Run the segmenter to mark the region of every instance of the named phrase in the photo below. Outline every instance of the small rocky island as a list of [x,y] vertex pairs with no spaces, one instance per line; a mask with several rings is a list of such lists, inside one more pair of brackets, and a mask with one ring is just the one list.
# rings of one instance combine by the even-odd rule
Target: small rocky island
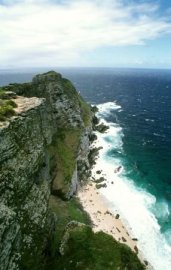
[[44,74],[35,76],[31,83],[13,84],[0,88],[0,270],[44,270],[85,269],[138,270],[145,269],[135,253],[127,246],[119,243],[103,232],[94,233],[92,229],[92,223],[87,213],[83,209],[79,201],[74,195],[79,187],[91,176],[92,155],[90,155],[90,144],[95,137],[93,132],[96,120],[94,109],[84,101],[75,89],[71,82],[53,71]]

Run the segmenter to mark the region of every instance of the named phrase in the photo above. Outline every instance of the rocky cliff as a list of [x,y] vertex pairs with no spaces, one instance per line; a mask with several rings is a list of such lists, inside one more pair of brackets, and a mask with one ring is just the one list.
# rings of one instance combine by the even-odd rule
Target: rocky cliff
[[[80,184],[90,177],[89,161],[93,164],[98,149],[90,150],[90,142],[96,138],[92,131],[92,122],[94,127],[98,124],[98,120],[93,114],[96,110],[87,105],[70,82],[57,73],[52,71],[45,74],[35,76],[31,83],[9,85],[0,89],[0,270],[46,270],[83,269],[136,270],[143,270],[144,266],[140,262],[135,254],[126,246],[117,242],[110,236],[102,232],[94,233],[91,227],[91,222],[88,216],[83,210],[78,200],[73,196]],[[105,131],[105,125],[98,125],[98,130]]]
[[3,92],[9,93],[14,92],[13,99],[17,106],[14,115],[0,122],[0,269],[6,270],[17,269],[36,269],[41,268],[41,257],[47,246],[47,240],[51,235],[55,227],[57,216],[49,208],[50,197],[56,196],[64,201],[68,199],[76,192],[79,181],[84,178],[88,168],[89,136],[91,132],[91,119],[92,115],[90,106],[86,104],[68,80],[62,78],[61,75],[52,71],[42,75],[36,75],[31,83],[19,85],[15,84],[3,88]]

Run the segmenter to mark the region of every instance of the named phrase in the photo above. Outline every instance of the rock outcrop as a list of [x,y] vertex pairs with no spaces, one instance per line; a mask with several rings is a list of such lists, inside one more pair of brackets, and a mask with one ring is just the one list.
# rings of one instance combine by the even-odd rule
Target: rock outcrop
[[16,93],[15,100],[17,107],[15,110],[16,114],[4,122],[0,122],[0,269],[4,270],[21,269],[41,269],[41,257],[46,247],[49,236],[54,229],[56,217],[49,210],[49,199],[52,194],[60,197],[65,200],[69,199],[76,191],[79,181],[85,178],[89,165],[88,161],[89,145],[89,137],[92,131],[91,124],[91,119],[92,115],[90,106],[86,104],[69,81],[62,78],[60,74],[52,71],[45,74],[34,76],[32,83],[24,84],[15,84],[4,87],[4,91],[11,91]]

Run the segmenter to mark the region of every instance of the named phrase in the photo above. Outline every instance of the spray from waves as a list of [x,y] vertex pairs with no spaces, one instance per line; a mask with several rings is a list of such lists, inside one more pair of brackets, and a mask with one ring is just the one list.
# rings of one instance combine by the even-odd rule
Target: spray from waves
[[[121,110],[121,107],[114,102],[103,103],[97,106],[99,110],[98,115],[104,123],[108,124],[109,128],[108,132],[104,134],[97,134],[98,138],[96,144],[103,147],[99,154],[99,158],[93,171],[94,173],[103,168],[103,172],[105,175],[108,183],[106,188],[101,190],[101,192],[109,203],[111,211],[115,212],[119,211],[128,229],[132,235],[138,239],[138,247],[146,258],[154,268],[156,270],[171,270],[171,248],[160,230],[161,229],[153,210],[155,209],[156,204],[156,200],[155,196],[140,188],[130,179],[127,178],[125,173],[123,159],[116,156],[109,155],[110,149],[123,153],[123,143],[122,139],[124,135],[122,129],[118,124],[106,122],[105,118],[107,118],[112,113],[117,110]],[[118,166],[122,166],[122,170],[117,174],[115,170]],[[162,201],[162,208],[167,209],[167,205],[163,205]]]
[[111,112],[115,110],[119,110],[122,111],[121,108],[121,106],[116,104],[115,100],[114,102],[109,102],[102,104],[98,105],[99,113],[98,111],[98,116],[103,118],[105,116],[109,116]]

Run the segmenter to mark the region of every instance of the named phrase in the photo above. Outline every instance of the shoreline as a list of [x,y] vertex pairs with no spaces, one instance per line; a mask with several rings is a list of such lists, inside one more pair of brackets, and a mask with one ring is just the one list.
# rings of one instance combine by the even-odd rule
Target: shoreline
[[[118,179],[118,175],[122,174],[123,167],[119,164],[114,166],[113,173],[113,179],[112,181],[108,179],[108,175],[103,169],[103,164],[101,161],[106,149],[103,142],[103,138],[109,131],[100,134],[97,130],[95,133],[97,137],[95,141],[91,145],[91,149],[97,149],[98,151],[94,158],[95,162],[90,169],[92,174],[86,185],[82,187],[80,186],[77,192],[77,197],[82,205],[83,209],[88,213],[92,222],[92,228],[94,232],[102,231],[110,235],[117,241],[122,244],[127,245],[132,251],[136,253],[139,259],[145,266],[147,270],[154,270],[154,269],[137,245],[139,240],[133,233],[132,228],[130,228],[121,216],[117,208],[112,209],[109,203],[101,191],[109,185],[113,186],[113,185]],[[111,142],[106,143],[107,149],[110,149],[112,146]],[[100,123],[107,125],[106,121],[101,119]],[[103,178],[103,181],[97,182],[98,178]],[[98,184],[101,188],[96,188]]]
[[126,227],[123,221],[120,217],[119,213],[115,215],[115,214],[110,211],[106,201],[102,194],[101,194],[92,181],[89,181],[85,186],[80,188],[77,193],[77,197],[79,200],[83,208],[89,215],[92,222],[92,228],[94,232],[102,231],[110,235],[117,241],[120,243],[125,244],[130,247],[132,251],[136,253],[138,257],[141,261],[146,267],[146,269],[153,269],[144,257],[141,252],[138,248],[137,245],[138,239],[132,237],[130,232],[129,231]]
[[123,222],[120,218],[119,214],[116,215],[110,211],[108,206],[103,197],[103,196],[96,187],[94,182],[89,182],[87,185],[78,190],[77,196],[79,199],[84,209],[89,215],[91,219],[93,226],[93,228],[94,232],[101,231],[103,231],[112,236],[116,240],[121,243],[123,243],[129,246],[132,250],[138,254],[139,254],[139,252],[136,244],[138,240],[136,238],[132,238],[130,233],[128,231]]

